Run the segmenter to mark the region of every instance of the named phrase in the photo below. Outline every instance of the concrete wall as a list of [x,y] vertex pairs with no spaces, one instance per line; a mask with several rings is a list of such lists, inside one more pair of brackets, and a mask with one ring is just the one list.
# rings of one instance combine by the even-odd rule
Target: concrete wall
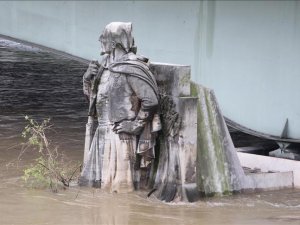
[[218,1],[215,6],[213,16],[208,16],[207,26],[213,31],[206,33],[202,39],[200,62],[200,81],[205,85],[214,89],[224,115],[247,127],[267,133],[276,135],[280,135],[287,117],[289,121],[289,137],[300,138],[300,106],[296,101],[300,96],[299,86],[300,82],[300,1]]
[[0,1],[0,34],[6,35],[43,45],[89,59],[98,58],[99,47],[98,37],[105,24],[112,21],[132,21],[134,25],[134,31],[139,53],[150,57],[152,61],[192,65],[192,80],[214,89],[224,115],[236,122],[255,130],[279,136],[286,120],[289,119],[289,136],[293,138],[300,138],[300,105],[294,101],[300,97],[298,86],[300,82],[300,2],[296,1],[225,1],[70,1]]
[[293,173],[293,177],[294,187],[299,188],[300,188],[300,162],[298,161],[291,160],[272,157],[258,155],[239,152],[238,151],[238,156],[242,166],[254,169],[255,168],[259,168],[263,172],[273,171],[284,172],[288,172],[292,171]]

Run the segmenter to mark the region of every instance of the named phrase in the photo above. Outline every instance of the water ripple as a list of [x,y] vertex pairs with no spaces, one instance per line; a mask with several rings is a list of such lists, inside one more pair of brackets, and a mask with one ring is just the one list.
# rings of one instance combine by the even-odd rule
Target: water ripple
[[86,65],[82,63],[31,47],[10,41],[0,39],[0,138],[3,140],[13,139],[20,136],[20,133],[25,125],[24,115],[28,115],[40,121],[45,118],[50,118],[53,124],[57,134],[62,134],[70,139],[64,139],[64,144],[68,145],[74,148],[78,149],[83,147],[82,138],[81,143],[75,142],[75,147],[73,142],[80,136],[84,137],[84,130],[87,113],[88,104],[82,93],[82,75],[86,69]]

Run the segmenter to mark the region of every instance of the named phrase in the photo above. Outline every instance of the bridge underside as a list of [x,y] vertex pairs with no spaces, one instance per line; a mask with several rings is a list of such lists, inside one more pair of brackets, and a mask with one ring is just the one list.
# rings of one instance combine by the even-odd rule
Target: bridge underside
[[106,23],[113,21],[133,21],[134,33],[139,53],[145,55],[153,61],[192,65],[192,80],[214,90],[224,115],[236,124],[240,124],[250,130],[255,131],[255,135],[266,134],[270,137],[280,138],[287,118],[289,123],[285,138],[290,142],[297,142],[300,137],[300,106],[292,100],[300,98],[300,94],[298,90],[300,67],[300,3],[296,1],[177,1],[173,2],[167,1],[160,2],[146,1],[34,1],[0,1],[0,34],[48,47],[84,59],[99,58],[99,48],[98,37]]

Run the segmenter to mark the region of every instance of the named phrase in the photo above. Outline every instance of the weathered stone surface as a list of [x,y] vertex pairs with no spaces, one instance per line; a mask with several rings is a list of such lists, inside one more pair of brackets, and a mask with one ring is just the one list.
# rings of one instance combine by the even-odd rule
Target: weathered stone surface
[[251,168],[258,168],[263,172],[273,171],[275,170],[279,172],[287,172],[292,171],[294,176],[293,177],[294,188],[300,188],[300,161],[296,161],[287,159],[278,158],[266,156],[251,154],[239,152],[237,153],[242,166],[243,166]]
[[[102,62],[92,61],[83,77],[84,93],[90,98],[89,119],[87,126],[84,164],[81,176],[81,184],[101,184],[103,188],[115,192],[129,192],[142,186],[152,188],[158,198],[165,201],[195,201],[202,195],[207,196],[224,194],[247,189],[255,190],[263,186],[261,182],[264,177],[270,177],[274,175],[257,175],[245,176],[214,93],[210,90],[200,85],[190,82],[190,66],[153,63],[148,68],[148,60],[143,57],[136,55],[136,49],[131,32],[132,28],[131,23],[114,22],[107,25],[100,37],[102,52],[104,56]],[[92,117],[98,117],[98,126],[92,140]],[[270,185],[281,187],[284,183],[276,182]],[[160,113],[161,125],[158,117]]]
[[196,186],[196,166],[197,144],[197,98],[190,96],[190,67],[177,65],[153,63],[150,67],[156,78],[161,99],[160,102],[162,123],[163,127],[158,139],[159,144],[157,149],[159,156],[154,165],[155,169],[152,170],[152,178],[154,182],[155,194],[159,199],[166,201],[180,200],[189,201],[193,201],[199,196]]
[[243,186],[243,190],[246,192],[260,191],[273,190],[278,190],[286,188],[293,188],[293,172],[291,171],[289,172],[284,172],[268,173],[264,173],[250,174],[246,176]]
[[83,165],[85,165],[87,163],[89,151],[91,142],[92,142],[93,131],[94,127],[94,123],[93,118],[89,116],[88,119],[88,121],[86,125],[85,140],[84,152]]
[[[140,180],[145,180],[140,177],[147,177],[148,173],[144,173],[154,156],[154,152],[156,133],[159,129],[160,120],[153,121],[158,112],[158,88],[155,79],[149,69],[147,59],[136,55],[136,50],[132,33],[132,24],[129,22],[112,22],[105,27],[99,39],[101,43],[101,54],[104,55],[100,64],[96,59],[91,62],[83,76],[83,90],[90,102],[88,116],[89,114],[89,121],[86,127],[85,150],[83,167],[79,181],[79,185],[87,185],[95,187],[100,187],[111,192],[130,192],[140,187]],[[97,117],[98,125],[92,136],[92,128],[93,118]],[[156,124],[156,132],[151,128]]]
[[191,71],[190,66],[181,65],[177,65],[158,63],[151,63],[150,66],[150,70],[152,71],[156,78],[158,86],[165,91],[166,94],[176,97],[190,96],[190,77]]
[[197,96],[198,98],[198,112],[197,119],[198,123],[197,154],[197,182],[198,190],[205,196],[228,193],[241,190],[245,175],[239,161],[225,122],[215,97],[213,91],[195,83],[192,83],[192,95]]
[[180,114],[182,118],[181,128],[179,134],[179,156],[180,174],[182,189],[182,197],[184,200],[193,201],[198,198],[198,192],[196,182],[197,146],[197,103],[198,99],[191,97],[180,97],[179,102]]
[[170,137],[166,137],[162,135],[159,138],[159,146],[158,144],[159,152],[159,156],[157,160],[157,169],[154,174],[154,184],[153,188],[156,190],[155,195],[158,199],[169,202],[174,200],[178,194],[179,184],[179,147],[178,142],[176,138]]
[[[213,92],[210,90],[199,85],[192,83],[192,88],[185,86],[184,90],[192,90],[193,97],[179,97],[180,87],[174,80],[185,80],[187,69],[181,70],[185,67],[170,65],[152,65],[157,77],[160,93],[169,95],[174,102],[175,111],[180,115],[180,128],[178,134],[173,132],[173,136],[162,132],[159,138],[159,157],[155,167],[157,170],[152,173],[154,182],[155,194],[159,199],[166,201],[180,200],[189,201],[194,201],[202,194],[206,196],[228,193],[242,189],[245,176],[236,154],[231,138]],[[162,115],[164,125],[165,120],[169,120]],[[185,94],[190,93],[186,91]]]
[[[194,97],[179,97],[171,95],[176,105],[176,111],[180,117],[180,127],[179,132],[172,136],[162,133],[159,138],[159,157],[154,171],[153,170],[155,194],[160,199],[166,201],[194,201],[201,196],[209,196],[229,194],[236,192],[247,191],[252,191],[272,190],[293,187],[293,173],[273,173],[245,174],[241,165],[220,109],[213,91],[195,83],[191,83],[191,95]],[[160,85],[168,83],[168,79],[166,78]],[[157,64],[156,71],[163,71]],[[168,91],[169,95],[176,92]]]
[[194,201],[199,197],[196,185],[196,177],[197,135],[197,124],[196,120],[197,112],[197,98],[189,97],[183,97],[178,99],[180,111],[178,112],[181,118],[181,124],[178,135],[173,136],[169,135],[169,136],[162,134],[159,139],[160,143],[159,148],[160,154],[158,160],[158,165],[155,179],[155,183],[154,187],[158,190],[155,194],[159,199],[166,201]]

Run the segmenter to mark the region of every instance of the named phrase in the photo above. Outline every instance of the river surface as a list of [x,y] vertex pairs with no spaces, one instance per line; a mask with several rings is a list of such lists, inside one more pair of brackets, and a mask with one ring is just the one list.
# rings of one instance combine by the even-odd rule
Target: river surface
[[23,171],[32,161],[36,157],[33,152],[27,152],[18,162],[17,159],[21,149],[20,143],[22,142],[21,133],[25,125],[24,115],[28,115],[37,120],[50,117],[55,130],[50,137],[69,158],[73,160],[81,161],[83,156],[84,137],[87,109],[88,105],[82,93],[81,80],[87,65],[50,53],[34,48],[9,41],[0,39],[0,185],[0,225],[16,224],[20,225],[61,224],[92,224],[117,225],[158,224],[165,225],[178,224],[213,225],[222,224],[226,225],[283,224],[300,224],[300,190],[289,190],[237,195],[220,198],[207,198],[195,203],[164,203],[152,198],[146,198],[146,192],[137,192],[130,194],[109,194],[96,189],[72,187],[64,191],[53,193],[48,190],[39,190],[26,188],[21,178]]

